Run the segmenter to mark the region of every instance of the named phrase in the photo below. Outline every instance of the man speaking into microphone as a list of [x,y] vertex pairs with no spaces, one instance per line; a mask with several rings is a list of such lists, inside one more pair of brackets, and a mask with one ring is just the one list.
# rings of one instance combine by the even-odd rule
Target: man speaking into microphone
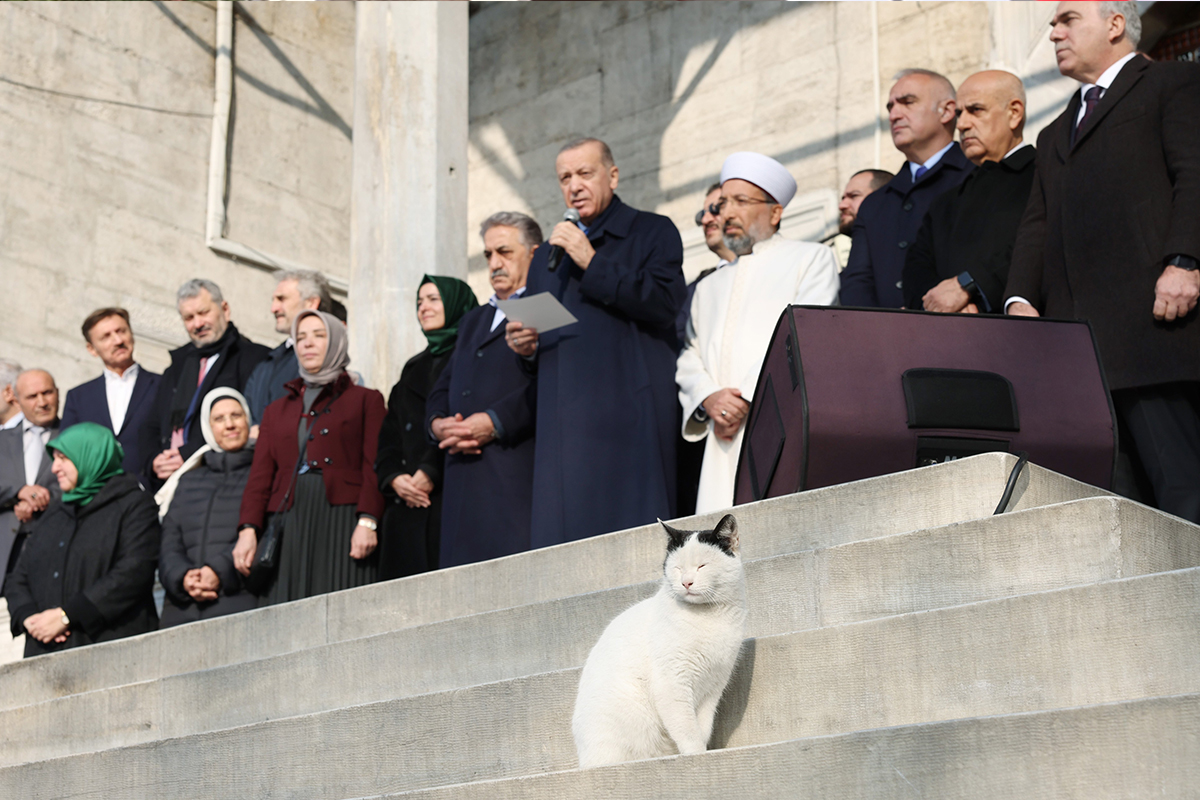
[[[675,321],[687,293],[682,272],[683,249],[679,231],[668,218],[626,206],[615,193],[619,174],[608,145],[596,138],[569,141],[556,157],[556,170],[565,205],[579,213],[578,223],[565,220],[554,227],[546,247],[538,248],[531,265],[526,296],[550,291],[579,321],[541,336],[517,322],[507,323],[509,345],[537,375],[537,396],[531,546],[542,547],[674,517],[675,485]],[[561,250],[561,262],[550,270],[551,252]]]

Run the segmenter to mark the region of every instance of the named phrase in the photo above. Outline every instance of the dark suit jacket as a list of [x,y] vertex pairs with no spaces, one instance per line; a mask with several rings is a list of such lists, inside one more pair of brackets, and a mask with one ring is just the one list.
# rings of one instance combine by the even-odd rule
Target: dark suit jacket
[[921,310],[925,293],[943,280],[968,271],[986,297],[989,309],[980,304],[980,311],[1003,312],[1003,299],[1017,230],[1028,200],[1035,170],[1035,148],[1027,145],[1000,162],[983,162],[962,183],[934,200],[907,255],[903,276],[905,308]]
[[288,347],[286,341],[269,351],[265,359],[257,365],[245,384],[244,394],[250,407],[253,424],[260,424],[266,407],[271,403],[287,394],[285,384],[300,377],[298,361],[293,349]]
[[676,320],[687,293],[682,271],[682,242],[677,228],[668,218],[628,207],[616,198],[590,226],[587,236],[597,254],[584,272],[567,255],[555,272],[548,271],[549,246],[538,248],[531,263],[526,297],[549,290],[579,321],[541,335],[536,357],[537,387],[536,450],[531,545],[536,548],[672,518],[676,499],[675,459],[677,390],[675,383]]
[[956,141],[932,169],[914,185],[907,161],[890,182],[864,199],[859,209],[852,234],[852,247],[846,268],[841,273],[840,303],[846,306],[899,308],[904,305],[902,278],[907,249],[915,240],[923,218],[936,197],[961,183],[974,168]]
[[1039,134],[1036,178],[1016,241],[1006,296],[1025,296],[1044,316],[1090,320],[1111,389],[1121,389],[1200,379],[1200,321],[1195,310],[1182,321],[1158,322],[1152,316],[1156,285],[1166,258],[1177,253],[1200,258],[1200,66],[1181,62],[1151,62],[1136,56],[1124,66],[1071,146],[1069,136],[1081,101],[1076,91],[1065,112]]
[[[195,346],[190,343],[170,352],[171,364],[162,376],[153,404],[142,427],[140,449],[143,460],[141,472],[156,488],[164,483],[155,477],[152,465],[153,459],[170,446],[171,434],[171,412],[175,393],[188,356],[195,350]],[[207,372],[202,383],[200,399],[208,392],[217,387],[230,387],[241,391],[256,366],[267,356],[269,349],[238,334],[234,325],[229,323],[233,330],[232,341],[223,351],[215,366]],[[187,443],[179,450],[184,461],[204,444],[199,413],[195,413],[187,430]],[[196,387],[182,387],[190,395],[196,391]]]
[[[140,450],[140,439],[141,429],[151,409],[161,376],[140,367],[121,432],[116,437],[124,452],[123,467],[126,472],[141,478],[142,468],[145,461]],[[113,426],[107,402],[105,376],[101,376],[67,391],[61,425],[63,430],[79,422],[93,422],[112,430]]]
[[[23,427],[19,425],[10,429],[0,431],[0,590],[4,583],[4,573],[9,563],[14,544],[23,527],[18,521],[13,508],[18,501],[17,494],[26,483],[25,475]],[[54,500],[62,495],[56,477],[50,471],[52,459],[48,454],[43,456],[37,476],[36,485],[46,487]],[[36,522],[36,517],[29,524]]]
[[536,385],[505,341],[505,322],[490,330],[496,309],[488,304],[467,312],[460,322],[457,343],[449,361],[429,395],[424,416],[425,423],[436,417],[489,412],[499,424],[500,438],[484,447],[479,455],[453,454],[446,456],[440,567],[447,567],[490,559],[523,551],[530,548]]

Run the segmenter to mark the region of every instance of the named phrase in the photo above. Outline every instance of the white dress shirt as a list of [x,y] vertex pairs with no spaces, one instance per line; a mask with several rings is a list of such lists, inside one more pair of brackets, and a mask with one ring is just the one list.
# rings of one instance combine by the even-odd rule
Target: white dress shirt
[[106,396],[112,427],[114,434],[120,434],[124,423],[140,369],[136,363],[126,369],[123,375],[119,375],[105,366],[104,373]]
[[[506,315],[499,308],[497,304],[498,300],[498,296],[494,294],[488,299],[488,304],[494,307],[495,311],[490,331],[495,331],[498,326],[506,319]],[[509,295],[508,299],[513,299],[522,295],[527,287],[523,286]]]
[[1086,111],[1086,93],[1094,86],[1099,86],[1101,90],[1101,100],[1104,94],[1111,85],[1125,64],[1135,57],[1138,53],[1134,52],[1128,54],[1114,63],[1102,73],[1095,84],[1081,84],[1079,91],[1081,103],[1075,119],[1075,125],[1078,125]]
[[50,437],[51,430],[34,425],[25,418],[22,423],[26,485],[35,485],[42,460],[46,455],[45,446]]

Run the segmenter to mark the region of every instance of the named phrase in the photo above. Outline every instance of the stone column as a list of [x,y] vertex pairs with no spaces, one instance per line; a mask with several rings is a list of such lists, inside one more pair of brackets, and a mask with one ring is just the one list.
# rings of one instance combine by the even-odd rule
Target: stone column
[[426,347],[416,318],[415,300],[420,278],[425,273],[467,278],[468,3],[449,2],[363,2],[357,4],[349,332],[352,367],[362,373],[368,385],[387,394],[406,360]]

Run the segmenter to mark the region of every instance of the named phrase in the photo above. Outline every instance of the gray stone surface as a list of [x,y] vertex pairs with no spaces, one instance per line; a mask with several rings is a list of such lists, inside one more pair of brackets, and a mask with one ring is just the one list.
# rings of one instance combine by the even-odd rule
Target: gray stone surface
[[[342,641],[502,608],[525,605],[654,579],[662,563],[663,533],[656,524],[505,558],[393,581],[27,661],[0,666],[0,709],[75,693],[265,657],[331,642]],[[743,556],[749,560],[928,528],[991,515],[1015,458],[1009,455],[987,454],[951,463],[769,500],[735,509],[743,530]],[[1101,491],[1031,465],[1021,477],[1012,507],[1019,509],[1093,496]],[[681,521],[683,527],[714,525],[720,513]]]
[[[720,708],[713,743],[718,747],[738,747],[886,727],[1074,707],[1200,692],[1200,567],[747,641],[738,669]],[[6,796],[35,796],[38,785],[57,796],[160,797],[229,796],[284,797],[348,797],[568,769],[575,758],[569,727],[578,670],[563,670],[474,687],[346,708],[220,731],[0,769],[0,790]],[[361,673],[352,671],[340,679],[354,681]]]
[[572,770],[392,794],[387,797],[435,800],[634,800],[685,796],[690,800],[724,800],[735,798],[1005,798],[1013,800],[1059,800],[1063,798],[1191,798],[1200,782],[1200,695],[1190,694],[1079,708],[920,724],[651,760],[588,770]]
[[[580,666],[605,626],[620,611],[656,590],[658,582],[651,582],[471,616],[303,650],[284,655],[80,694],[0,712],[0,765],[201,732]],[[750,614],[747,636],[762,637],[1093,582],[1200,565],[1200,528],[1116,498],[1095,498],[934,529],[748,562],[747,567]],[[344,682],[343,675],[370,674],[372,680]],[[262,692],[262,686],[288,686],[288,692]]]

